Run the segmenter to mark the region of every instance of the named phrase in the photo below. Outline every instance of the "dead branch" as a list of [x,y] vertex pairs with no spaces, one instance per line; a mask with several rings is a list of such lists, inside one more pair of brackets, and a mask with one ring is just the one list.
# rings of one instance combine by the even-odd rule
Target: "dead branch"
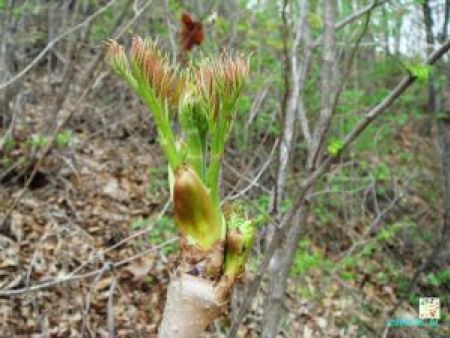
[[177,241],[179,237],[175,237],[158,245],[142,251],[136,254],[114,263],[109,261],[105,262],[102,268],[97,269],[93,271],[82,274],[75,274],[71,273],[65,276],[59,277],[55,279],[49,281],[36,284],[32,285],[28,287],[24,288],[9,290],[0,290],[0,296],[7,296],[5,297],[16,296],[22,294],[52,287],[59,286],[65,283],[83,279],[95,277],[103,273],[112,269],[112,268],[116,269],[121,267],[125,265],[134,260],[156,251],[168,245]]

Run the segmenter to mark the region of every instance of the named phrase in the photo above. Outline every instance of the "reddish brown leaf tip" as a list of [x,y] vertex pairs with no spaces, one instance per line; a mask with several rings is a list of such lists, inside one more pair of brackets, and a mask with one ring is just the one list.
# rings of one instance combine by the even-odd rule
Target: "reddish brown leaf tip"
[[181,42],[183,51],[187,51],[191,50],[194,46],[199,45],[203,42],[204,37],[203,28],[203,24],[199,21],[195,21],[189,13],[183,13],[181,17],[182,28],[181,31]]
[[187,13],[183,13],[181,17],[181,20],[183,24],[187,25],[191,25],[193,22],[193,20],[191,16]]

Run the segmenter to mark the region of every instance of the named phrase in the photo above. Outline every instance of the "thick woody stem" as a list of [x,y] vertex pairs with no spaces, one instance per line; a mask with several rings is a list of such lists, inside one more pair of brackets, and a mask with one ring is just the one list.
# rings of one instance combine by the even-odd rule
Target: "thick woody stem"
[[159,329],[158,338],[194,338],[199,337],[210,323],[221,315],[223,308],[223,303],[221,295],[220,288],[212,281],[182,273],[177,272],[172,275],[170,283],[168,287],[166,303],[162,322]]

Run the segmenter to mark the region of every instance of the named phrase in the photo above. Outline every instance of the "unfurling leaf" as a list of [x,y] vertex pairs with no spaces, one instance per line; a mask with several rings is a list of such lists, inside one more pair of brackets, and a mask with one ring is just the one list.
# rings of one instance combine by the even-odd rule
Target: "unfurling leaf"
[[407,68],[409,72],[410,72],[412,76],[416,77],[419,82],[426,83],[428,80],[434,68],[430,65],[424,64],[416,64],[414,65],[407,65]]
[[341,151],[343,146],[343,142],[341,140],[337,139],[333,139],[329,144],[327,147],[327,151],[330,156],[334,156],[338,155],[340,151]]

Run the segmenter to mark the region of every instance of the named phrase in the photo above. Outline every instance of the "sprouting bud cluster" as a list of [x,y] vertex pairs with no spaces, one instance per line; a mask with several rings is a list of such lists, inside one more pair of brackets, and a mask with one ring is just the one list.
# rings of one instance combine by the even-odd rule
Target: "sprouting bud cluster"
[[143,76],[143,80],[147,82],[150,88],[154,90],[157,97],[162,100],[166,100],[173,105],[177,105],[179,96],[183,89],[184,82],[182,78],[177,76],[176,69],[169,64],[168,59],[157,47],[155,42],[148,40],[144,40],[139,37],[134,37],[132,41],[130,58],[132,62],[134,73],[137,77]]
[[[211,106],[211,117],[214,121],[221,117],[228,120],[232,119],[233,108],[248,75],[249,69],[247,60],[240,56],[233,58],[224,55],[218,59],[212,60],[206,60],[199,68],[195,74],[195,81],[203,99]],[[218,115],[222,112],[222,116]]]
[[[107,60],[117,74],[121,76],[151,110],[158,132],[160,143],[169,164],[169,169],[175,221],[187,245],[197,248],[203,252],[214,251],[220,254],[226,245],[225,270],[227,275],[236,277],[242,272],[253,235],[253,225],[241,215],[234,214],[225,222],[220,203],[219,182],[220,164],[235,114],[237,101],[249,72],[248,59],[240,56],[235,57],[225,56],[215,59],[205,59],[197,65],[190,64],[188,68],[182,71],[168,61],[168,57],[160,51],[155,42],[134,36],[128,56],[123,47],[113,40],[107,42]],[[172,128],[173,116],[177,116],[182,130],[181,135],[175,136]],[[211,259],[211,261],[222,262],[223,256],[221,260]],[[217,271],[217,264],[210,265]]]

